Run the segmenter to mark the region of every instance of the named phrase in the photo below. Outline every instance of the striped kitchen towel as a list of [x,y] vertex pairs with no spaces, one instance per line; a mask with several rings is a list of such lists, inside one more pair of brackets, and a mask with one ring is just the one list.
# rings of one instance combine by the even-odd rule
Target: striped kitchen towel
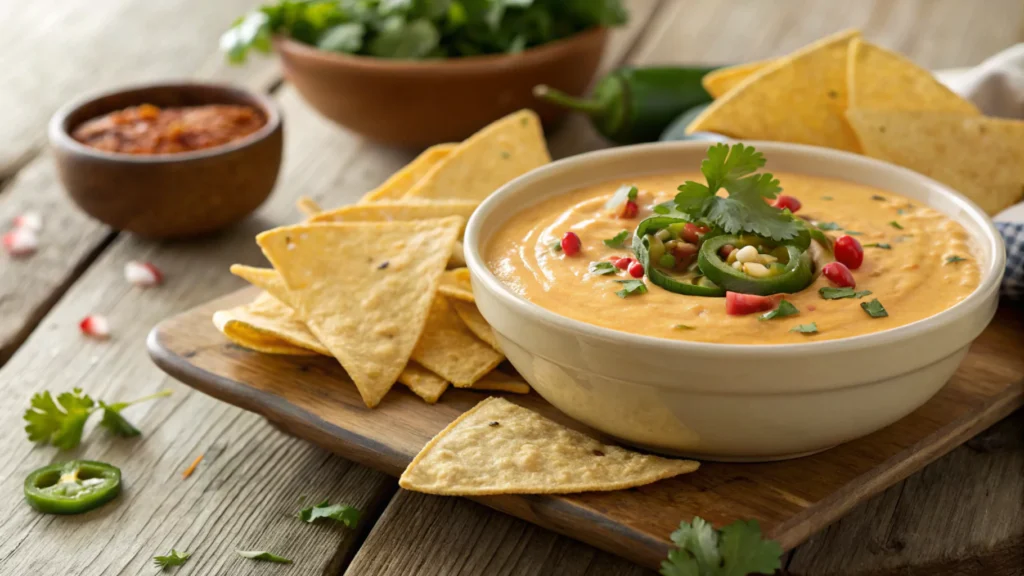
[[1003,237],[1006,248],[1006,266],[1005,273],[1001,288],[1001,296],[1006,299],[1021,300],[1024,296],[1024,222],[996,222],[995,225]]

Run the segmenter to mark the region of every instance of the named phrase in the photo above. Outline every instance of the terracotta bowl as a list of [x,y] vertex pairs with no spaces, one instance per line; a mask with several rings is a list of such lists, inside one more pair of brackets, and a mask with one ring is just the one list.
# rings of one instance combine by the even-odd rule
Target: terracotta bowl
[[[277,177],[282,157],[282,119],[277,107],[269,98],[237,88],[210,84],[182,83],[135,87],[74,102],[58,110],[49,123],[49,139],[63,185],[76,204],[89,215],[115,228],[151,238],[184,238],[210,233],[239,221],[255,210],[270,195]],[[256,132],[222,146],[188,153],[149,155],[120,154],[94,149],[74,140],[70,134],[81,123],[107,113],[143,103],[164,107],[175,107],[214,104],[248,105],[260,110],[268,122]]]
[[329,119],[368,138],[389,144],[416,147],[461,140],[494,120],[522,108],[533,108],[546,124],[558,120],[565,111],[533,98],[532,87],[542,83],[574,95],[581,95],[594,77],[607,39],[607,29],[596,28],[513,55],[494,55],[426,61],[402,61],[326,52],[284,37],[275,39],[275,47],[281,58],[286,76],[308,103]]

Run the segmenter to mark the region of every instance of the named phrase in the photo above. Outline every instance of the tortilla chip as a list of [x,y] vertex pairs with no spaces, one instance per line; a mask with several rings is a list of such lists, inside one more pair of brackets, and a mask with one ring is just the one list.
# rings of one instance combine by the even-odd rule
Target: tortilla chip
[[307,196],[300,197],[296,203],[298,210],[305,216],[309,218],[323,211],[322,207],[313,199]]
[[492,328],[487,322],[477,308],[475,304],[456,299],[450,301],[451,306],[473,334],[488,344],[497,351],[501,352],[500,347],[495,336]]
[[532,388],[520,377],[507,374],[498,370],[494,370],[475,383],[470,389],[474,390],[489,391],[499,391],[520,394],[529,394]]
[[366,222],[389,221],[410,221],[441,218],[448,216],[460,216],[467,220],[480,203],[473,201],[416,202],[404,201],[383,201],[374,203],[349,205],[314,215],[308,221],[312,223],[323,222]]
[[406,197],[432,199],[456,198],[468,200],[481,201],[503,185],[517,177],[551,161],[538,117],[532,110],[521,110],[494,122],[473,135],[455,148],[445,161],[435,167],[413,186]]
[[295,345],[277,337],[255,329],[247,323],[236,320],[233,314],[233,310],[214,312],[213,321],[218,330],[234,343],[244,348],[259,352],[268,354],[298,356],[307,356],[316,355],[317,353]]
[[453,247],[453,251],[448,263],[448,268],[451,269],[466,267],[465,252],[464,246],[461,241],[457,241]]
[[321,344],[291,308],[267,293],[261,293],[252,303],[226,310],[214,312],[213,322],[224,334],[233,339],[232,334],[248,335],[255,341],[279,342],[300,350],[306,355],[311,354],[331,355],[328,349]]
[[337,358],[354,382],[368,407],[375,407],[398,379],[423,331],[439,281],[463,221],[459,216],[412,222],[305,224],[274,229],[257,235],[257,242],[286,285],[294,309],[321,343]]
[[848,107],[881,110],[906,110],[952,112],[971,115],[981,114],[974,105],[944,86],[927,70],[916,65],[905,57],[855,37],[849,44],[847,68],[848,90]]
[[419,365],[414,362],[410,362],[399,376],[399,382],[405,385],[417,395],[429,404],[435,404],[447,388],[449,384],[446,380]]
[[714,98],[720,98],[746,78],[772,62],[771,60],[762,60],[753,62],[721,68],[707,73],[702,79],[702,84],[705,90]]
[[451,382],[455,387],[468,387],[499,365],[504,360],[504,356],[476,337],[459,317],[445,297],[437,295],[431,307],[424,331],[412,353],[412,359],[438,375]]
[[468,268],[463,267],[446,271],[442,276],[438,291],[447,297],[471,303],[475,303],[475,298],[473,294]]
[[643,485],[696,470],[700,464],[694,461],[670,459],[628,451],[620,447],[604,444],[577,431],[566,428],[538,414],[500,398],[493,397],[484,400],[458,418],[431,440],[406,468],[398,483],[403,488],[424,493],[448,495],[540,494],[619,490]]
[[459,145],[454,143],[446,143],[433,146],[425,150],[408,164],[395,173],[379,186],[362,197],[359,203],[368,203],[389,200],[395,200],[404,197],[415,184],[419,181],[432,169],[446,158]]
[[939,112],[883,111],[852,109],[847,114],[850,123],[859,138],[865,154],[914,170],[949,186],[968,197],[991,215],[1019,202],[1024,190],[1024,121]]
[[745,79],[723,97],[715,101],[687,127],[686,133],[713,132],[736,138],[793,142],[853,151],[859,150],[856,140],[843,115],[847,107],[846,69],[848,44],[859,32],[846,31],[825,38],[786,57],[774,61]]

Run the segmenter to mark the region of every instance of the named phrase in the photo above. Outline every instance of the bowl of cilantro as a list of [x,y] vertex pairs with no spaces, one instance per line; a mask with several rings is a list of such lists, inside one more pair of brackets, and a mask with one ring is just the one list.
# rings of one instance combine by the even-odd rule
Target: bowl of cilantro
[[624,24],[627,16],[620,0],[531,0],[512,2],[502,0],[279,0],[239,19],[220,39],[229,62],[244,63],[250,51],[275,52],[281,59],[286,78],[312,107],[338,124],[371,139],[393,145],[416,147],[461,140],[494,120],[522,108],[533,108],[549,126],[563,116],[559,109],[533,98],[532,87],[542,83],[574,95],[582,94],[595,75],[607,38],[607,28]]

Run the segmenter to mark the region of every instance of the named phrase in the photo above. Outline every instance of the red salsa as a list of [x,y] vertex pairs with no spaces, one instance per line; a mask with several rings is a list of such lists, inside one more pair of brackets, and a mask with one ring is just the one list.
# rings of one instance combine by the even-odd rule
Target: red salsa
[[72,135],[77,141],[94,148],[111,152],[134,154],[163,154],[187,152],[220,146],[242,138],[260,129],[267,122],[262,113],[252,107],[236,105],[210,105],[162,109],[148,103],[110,113],[90,120],[75,128]]

